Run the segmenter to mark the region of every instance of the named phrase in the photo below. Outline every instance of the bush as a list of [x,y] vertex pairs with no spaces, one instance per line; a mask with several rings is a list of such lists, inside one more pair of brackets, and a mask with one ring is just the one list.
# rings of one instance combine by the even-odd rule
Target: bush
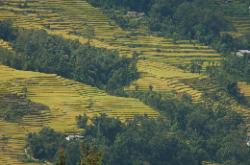
[[3,20],[5,21],[0,21],[0,39],[6,40],[9,41],[14,40],[16,36],[16,30],[13,28],[12,23],[10,20]]

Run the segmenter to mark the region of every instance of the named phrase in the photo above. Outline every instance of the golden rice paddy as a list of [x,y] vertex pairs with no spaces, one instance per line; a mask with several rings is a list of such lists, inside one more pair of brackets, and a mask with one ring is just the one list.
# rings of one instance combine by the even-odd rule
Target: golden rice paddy
[[[134,115],[142,115],[146,114],[150,117],[157,117],[159,114],[155,111],[138,100],[131,98],[125,98],[107,95],[105,92],[94,87],[63,78],[54,74],[47,74],[25,71],[19,71],[0,64],[0,95],[7,94],[13,94],[23,96],[22,89],[27,88],[28,93],[27,98],[33,102],[40,103],[49,107],[51,110],[42,111],[42,114],[30,115],[25,116],[21,122],[15,123],[8,122],[0,119],[0,164],[9,164],[13,165],[18,164],[24,164],[21,159],[23,155],[23,151],[25,144],[25,135],[29,132],[37,131],[43,127],[48,126],[58,131],[69,133],[77,130],[75,117],[85,113],[90,116],[97,115],[101,113],[105,113],[111,116],[119,118],[124,121],[125,120],[133,118]],[[4,138],[8,138],[8,143],[5,142]]]

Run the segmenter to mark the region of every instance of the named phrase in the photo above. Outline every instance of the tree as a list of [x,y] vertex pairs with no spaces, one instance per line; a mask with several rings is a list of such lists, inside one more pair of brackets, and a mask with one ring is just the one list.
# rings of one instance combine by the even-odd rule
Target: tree
[[122,131],[124,126],[119,119],[117,119],[109,117],[105,114],[101,114],[100,116],[96,116],[91,119],[91,121],[92,125],[87,126],[85,129],[85,131],[84,136],[92,138],[97,139],[101,142],[103,142],[107,145],[112,145],[116,137],[116,135]]
[[59,158],[56,163],[56,165],[66,165],[66,158],[65,153],[63,149],[62,148],[59,152]]
[[4,21],[0,21],[0,38],[7,41],[14,40],[16,36],[16,32],[14,28],[13,27],[12,22],[9,20],[2,20]]
[[26,86],[22,88],[23,97],[26,99],[28,95],[28,90],[27,86]]
[[21,9],[22,8],[27,8],[28,6],[28,0],[22,0],[19,5]]
[[64,148],[66,160],[66,164],[69,165],[79,165],[81,161],[81,145],[82,141],[80,140],[74,139],[76,140],[67,141],[65,145],[63,146],[66,148]]
[[83,35],[83,36],[87,38],[88,39],[87,44],[90,45],[91,40],[95,38],[95,31],[94,27],[93,27],[89,25],[88,25],[84,28]]
[[86,145],[88,144],[82,143],[81,146],[81,161],[80,165],[102,165],[103,154],[100,150],[95,147],[91,146],[93,147]]
[[150,92],[151,91],[152,92],[154,87],[152,87],[154,86],[150,84],[148,88]]
[[27,146],[30,151],[34,157],[35,158],[42,160],[53,160],[58,150],[59,149],[60,149],[65,142],[65,138],[64,137],[61,133],[56,132],[52,129],[48,128],[43,128],[42,130],[37,133],[32,133],[28,134],[27,141]]
[[10,138],[4,135],[3,134],[0,140],[2,141],[1,150],[4,152],[6,148],[8,145]]
[[78,127],[81,128],[86,128],[87,127],[87,123],[89,119],[87,115],[85,113],[83,116],[79,115],[80,116],[76,117]]
[[191,72],[194,73],[199,73],[200,75],[202,68],[204,62],[201,60],[192,60],[191,67]]
[[88,110],[92,110],[93,106],[94,106],[94,102],[92,98],[88,99],[88,104],[87,108]]

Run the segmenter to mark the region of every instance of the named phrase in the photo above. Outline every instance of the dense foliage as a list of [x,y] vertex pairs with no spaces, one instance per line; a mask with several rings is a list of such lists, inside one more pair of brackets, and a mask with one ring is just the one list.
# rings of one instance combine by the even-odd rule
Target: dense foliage
[[0,38],[4,40],[8,40],[7,41],[15,39],[16,35],[14,30],[12,28],[11,29],[12,25],[11,21],[7,20],[2,20],[4,21],[0,21]]
[[[82,45],[76,41],[65,40],[61,37],[48,35],[45,31],[27,30],[19,30],[17,31],[10,26],[7,26],[8,31],[14,31],[16,35],[13,40],[8,40],[11,42],[15,52],[7,52],[1,49],[0,59],[2,63],[18,69],[36,71],[49,73],[53,73],[82,82],[104,89],[111,90],[119,88],[127,84],[138,76],[135,65],[136,60],[135,58],[131,59],[121,57],[115,52],[92,47],[89,45]],[[6,34],[4,30],[2,34]]]
[[41,104],[31,102],[31,101],[21,97],[14,95],[4,95],[0,96],[0,120],[1,118],[8,121],[15,121],[13,122],[19,121],[26,115],[35,114],[39,114],[41,110],[46,110],[50,109],[48,107]]
[[[82,143],[98,147],[98,151],[103,151],[103,164],[115,165],[118,164],[124,165],[133,164],[173,164],[184,165],[188,164],[192,165],[199,164],[205,160],[212,162],[227,164],[239,164],[246,165],[250,163],[249,155],[250,149],[246,144],[246,131],[243,120],[240,115],[222,106],[211,108],[211,106],[199,105],[193,105],[188,97],[184,97],[179,100],[163,95],[152,92],[138,94],[142,101],[150,105],[161,112],[162,117],[155,119],[150,119],[146,116],[138,116],[124,124],[117,119],[111,118],[103,114],[99,116],[90,119],[85,115],[77,117],[77,122],[80,127],[85,129],[82,134],[85,138],[70,142],[80,142],[76,145],[71,145],[71,151],[80,156],[79,145]],[[69,164],[75,164],[81,160],[81,156],[72,158],[71,153],[65,152],[64,155]],[[68,151],[67,146],[63,150]],[[58,155],[54,154],[55,158]]]
[[[163,114],[168,117],[173,131],[178,133],[179,136],[188,140],[190,145],[191,145],[196,153],[195,155],[198,155],[196,159],[201,160],[208,160],[218,162],[225,164],[239,164],[237,163],[248,164],[249,162],[249,158],[246,158],[249,153],[249,148],[247,148],[245,141],[246,134],[242,117],[231,109],[230,110],[230,106],[224,105],[222,103],[218,106],[214,106],[210,101],[210,100],[199,105],[192,105],[190,98],[184,95],[181,100],[175,100],[172,95],[168,96],[163,95],[152,92],[150,92],[143,94],[137,94],[144,102],[156,108]],[[242,153],[239,154],[237,148],[241,148]],[[222,155],[227,153],[231,155]]]
[[239,102],[244,104],[250,106],[250,105],[246,98],[240,93],[240,89],[238,87],[238,82],[241,81],[250,82],[250,56],[244,55],[246,56],[237,56],[233,54],[229,54],[221,63],[221,65],[216,67],[209,67],[207,68],[207,72],[210,76],[211,78],[215,79],[218,84],[226,91],[232,96]]
[[98,165],[101,163],[97,164],[102,160],[102,152],[99,150],[94,146],[81,141],[81,142],[77,140],[67,141],[65,137],[62,133],[56,132],[52,129],[48,128],[45,127],[37,133],[32,133],[28,134],[27,139],[27,146],[28,152],[32,154],[33,157],[42,161],[47,160],[53,162],[57,162],[54,164],[61,165],[66,165],[64,164],[71,165],[91,165],[94,161],[94,165]]
[[27,138],[27,146],[29,151],[32,152],[32,153],[34,157],[42,160],[45,158],[48,160],[52,160],[58,149],[65,143],[65,139],[63,135],[54,131],[54,130],[48,128],[44,128],[38,133],[30,133]]
[[[188,39],[196,39],[204,43],[214,43],[218,44],[218,39],[220,42],[220,32],[230,30],[232,26],[224,17],[223,13],[217,8],[211,4],[215,2],[200,0],[193,0],[189,1],[185,0],[143,0],[137,1],[123,0],[119,1],[113,0],[105,0],[101,1],[97,0],[88,0],[93,4],[110,10],[110,12],[114,12],[117,14],[116,10],[134,11],[141,12],[146,14],[149,29],[154,32],[161,32],[162,35],[169,36],[176,38],[184,37]],[[119,17],[125,20],[121,21],[116,18],[122,27],[127,25],[124,17]]]

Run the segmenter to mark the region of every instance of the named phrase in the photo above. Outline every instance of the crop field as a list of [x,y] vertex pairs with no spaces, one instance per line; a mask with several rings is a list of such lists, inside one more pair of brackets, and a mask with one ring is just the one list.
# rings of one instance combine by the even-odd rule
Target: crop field
[[[208,65],[219,65],[221,57],[217,52],[207,46],[199,44],[195,41],[189,40],[191,41],[180,40],[174,41],[174,39],[158,37],[150,35],[135,34],[123,30],[110,20],[98,9],[93,7],[83,0],[33,0],[28,2],[26,7],[19,7],[23,4],[18,0],[6,0],[1,6],[0,19],[12,19],[16,26],[29,29],[43,29],[47,31],[51,34],[59,35],[69,39],[79,40],[82,44],[87,41],[82,32],[85,26],[90,26],[94,28],[95,32],[95,39],[90,41],[93,46],[116,50],[122,55],[130,57],[135,54],[138,55],[139,60],[138,69],[141,73],[141,78],[137,81],[133,83],[131,87],[126,87],[130,90],[134,89],[135,83],[139,88],[141,90],[148,90],[149,85],[154,87],[152,89],[173,90],[179,93],[189,93],[195,100],[199,100],[200,92],[192,89],[190,86],[180,83],[178,79],[174,79],[176,76],[181,79],[203,78],[204,74],[190,73],[178,68],[180,65],[185,67],[188,71],[192,62],[198,60],[203,61],[203,67],[202,71],[204,71]],[[162,74],[170,67],[172,71],[168,71],[168,76],[162,77]],[[144,67],[151,63],[150,69]],[[155,71],[161,69],[163,70],[162,73]]]
[[[194,102],[201,102],[203,94],[207,91],[216,93],[220,88],[210,81],[206,81],[207,77],[205,73],[206,67],[210,65],[220,65],[222,56],[208,46],[203,45],[191,40],[176,40],[145,34],[136,34],[123,30],[105,16],[101,10],[92,6],[83,0],[30,0],[25,7],[21,0],[6,0],[0,4],[0,20],[7,19],[11,19],[15,26],[27,29],[41,29],[45,30],[50,34],[62,36],[67,39],[78,40],[82,43],[86,43],[87,39],[83,36],[83,31],[86,26],[90,26],[94,28],[95,34],[95,38],[91,40],[91,45],[94,46],[118,51],[120,55],[130,57],[134,55],[138,56],[137,68],[140,73],[140,78],[125,88],[128,91],[147,91],[151,88],[154,91],[158,91],[162,92],[173,91],[181,95],[186,94],[191,95]],[[123,120],[132,118],[136,114],[147,114],[153,118],[159,114],[136,99],[115,97],[107,95],[105,92],[93,87],[69,80],[63,78],[56,75],[50,75],[41,73],[18,71],[1,65],[0,70],[0,92],[14,93],[22,95],[22,88],[27,86],[28,92],[28,97],[31,101],[47,105],[50,109],[37,116],[31,115],[23,117],[23,123],[11,123],[4,121],[0,121],[0,143],[2,146],[6,145],[0,152],[0,164],[7,161],[9,165],[23,164],[19,157],[23,152],[25,133],[38,130],[43,126],[49,126],[59,131],[68,132],[71,130],[76,130],[75,120],[75,116],[85,113],[91,116],[100,113],[106,113],[111,116],[119,117]],[[202,73],[191,73],[189,69],[193,61],[203,61]],[[231,98],[227,100],[235,107],[237,111],[242,112],[246,116],[248,122],[250,117],[248,110],[240,107]],[[244,29],[248,29],[248,22],[244,22],[237,28],[240,33]],[[7,48],[8,44],[0,40],[0,46]],[[5,143],[2,137],[9,137],[9,142]]]
[[[201,91],[204,95],[209,97],[205,97],[202,99],[208,99],[207,102],[212,104],[209,106],[218,106],[222,103],[229,109],[231,109],[239,113],[244,117],[246,124],[248,128],[248,134],[250,134],[250,110],[248,107],[244,107],[240,105],[239,104],[233,97],[228,95],[220,86],[216,81],[210,78],[204,78],[200,79],[196,79],[188,80],[181,81],[185,84],[189,85],[194,89]],[[246,82],[241,82],[237,84],[240,89],[240,92],[246,96],[246,97],[250,96],[250,85],[245,83]],[[208,96],[212,96],[213,99],[212,99]]]
[[[46,74],[34,72],[20,71],[1,65],[0,68],[0,95],[7,94],[15,94],[19,96],[23,96],[23,87],[27,88],[27,98],[33,102],[40,103],[49,107],[51,109],[40,112],[42,114],[27,115],[23,117],[22,121],[15,123],[8,122],[4,120],[0,120],[0,142],[1,146],[0,151],[0,164],[8,164],[12,165],[19,164],[23,164],[21,160],[23,153],[25,134],[41,129],[44,126],[48,126],[58,131],[69,133],[73,131],[77,131],[75,117],[85,113],[90,116],[96,115],[100,113],[106,113],[112,117],[119,117],[122,121],[133,118],[134,115],[142,115],[146,114],[150,117],[157,117],[159,114],[138,100],[131,98],[124,98],[107,95],[105,92],[90,86],[70,80],[68,80],[53,74]],[[5,139],[9,139],[6,144]]]
[[4,41],[0,39],[0,48],[2,48],[6,49],[10,51],[13,50],[9,43]]
[[250,102],[250,84],[248,84],[245,82],[239,82],[238,85],[239,88],[241,93],[246,97],[249,99]]
[[[243,95],[246,99],[248,102],[249,104],[250,102],[250,84],[248,84],[245,82],[238,82],[238,86],[240,90],[240,93],[243,94]],[[248,109],[244,111],[246,112],[244,113],[243,114],[247,117],[248,117],[249,120],[250,118],[250,109]],[[248,119],[247,121],[249,128],[250,126],[250,122]]]
[[250,32],[250,14],[246,16],[240,16],[228,17],[229,21],[230,19],[234,25],[236,29],[236,31],[232,33],[236,36],[240,36],[246,34]]
[[227,19],[231,22],[235,28],[232,32],[229,33],[233,34],[236,38],[237,37],[241,36],[250,32],[250,16],[249,5],[247,5],[247,1],[245,2],[243,2],[239,0],[227,1],[228,2],[220,0],[216,0],[216,5],[220,7],[227,17]]

